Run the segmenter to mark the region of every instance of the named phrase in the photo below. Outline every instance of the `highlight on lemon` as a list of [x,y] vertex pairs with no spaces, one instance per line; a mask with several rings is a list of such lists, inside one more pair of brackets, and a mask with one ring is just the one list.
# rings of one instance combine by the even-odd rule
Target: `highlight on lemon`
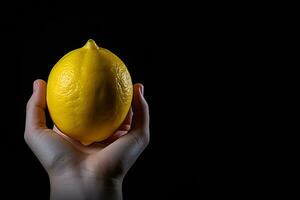
[[47,89],[47,104],[50,115],[56,127],[62,132],[68,136],[79,141],[85,145],[105,140],[117,130],[124,120],[130,108],[133,94],[133,88],[131,78],[127,68],[120,58],[105,48],[99,47],[91,38],[82,48],[76,49],[68,53],[57,62],[52,69],[48,78]]

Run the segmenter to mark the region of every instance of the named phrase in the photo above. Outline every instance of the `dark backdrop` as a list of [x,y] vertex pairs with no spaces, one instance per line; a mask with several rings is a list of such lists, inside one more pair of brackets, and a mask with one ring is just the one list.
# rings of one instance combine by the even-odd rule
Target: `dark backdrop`
[[38,161],[23,140],[26,103],[32,92],[32,82],[39,77],[46,80],[53,65],[66,53],[85,44],[88,38],[92,38],[99,44],[117,54],[126,64],[132,76],[133,82],[142,82],[145,86],[145,96],[150,106],[151,124],[151,143],[129,172],[124,182],[124,199],[196,199],[213,190],[212,185],[216,176],[215,165],[211,163],[216,159],[210,157],[215,150],[210,145],[212,136],[209,130],[209,101],[211,84],[208,71],[213,68],[216,60],[213,55],[216,50],[217,42],[215,24],[210,24],[215,17],[207,11],[205,5],[192,5],[186,6],[176,3],[165,6],[159,4],[151,5],[144,3],[129,5],[116,4],[112,5],[82,3],[64,7],[60,4],[50,3],[27,2],[14,5],[9,5],[7,14],[1,16],[2,25],[3,73],[1,81],[2,89],[3,115],[6,120],[2,120],[3,134],[2,143],[3,161],[2,182],[5,186],[4,193],[8,199],[15,199],[20,196],[24,199],[47,199],[49,195],[49,184],[47,175]]

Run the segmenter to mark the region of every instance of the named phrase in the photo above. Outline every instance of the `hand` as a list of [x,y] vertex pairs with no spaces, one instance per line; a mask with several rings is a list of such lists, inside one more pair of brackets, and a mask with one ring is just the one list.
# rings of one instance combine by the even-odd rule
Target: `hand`
[[46,82],[42,80],[36,80],[34,83],[34,90],[32,95],[27,104],[26,119],[26,124],[24,137],[26,142],[37,157],[49,175],[51,190],[51,199],[71,199],[75,200],[84,199],[122,199],[122,181],[127,172],[142,152],[149,142],[149,113],[147,103],[143,96],[143,86],[140,84],[134,84],[134,91],[132,107],[123,123],[117,131],[111,137],[104,141],[85,146],[60,132],[56,127],[49,129],[46,125],[45,108],[46,110]]

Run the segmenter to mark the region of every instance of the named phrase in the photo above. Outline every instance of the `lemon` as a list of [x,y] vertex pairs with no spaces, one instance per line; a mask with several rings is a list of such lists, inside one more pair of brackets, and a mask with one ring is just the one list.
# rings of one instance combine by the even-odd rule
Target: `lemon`
[[133,94],[133,88],[131,78],[127,68],[120,58],[105,48],[99,47],[91,38],[82,48],[76,49],[68,53],[59,60],[54,66],[49,74],[47,86],[47,104],[50,115],[54,123],[58,129],[68,136],[79,141],[85,145],[104,140],[113,134],[123,122],[130,108]]

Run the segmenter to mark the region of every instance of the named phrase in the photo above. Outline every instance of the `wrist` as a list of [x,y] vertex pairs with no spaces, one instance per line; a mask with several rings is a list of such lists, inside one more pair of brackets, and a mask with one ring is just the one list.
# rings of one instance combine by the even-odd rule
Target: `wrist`
[[100,199],[115,200],[122,200],[122,180],[115,179],[111,180],[106,179],[104,180],[90,177],[83,176],[79,174],[71,173],[69,174],[53,175],[49,175],[50,183],[50,192],[51,200],[58,200],[62,199],[66,200],[70,199],[75,200],[79,200],[83,199],[88,200]]

